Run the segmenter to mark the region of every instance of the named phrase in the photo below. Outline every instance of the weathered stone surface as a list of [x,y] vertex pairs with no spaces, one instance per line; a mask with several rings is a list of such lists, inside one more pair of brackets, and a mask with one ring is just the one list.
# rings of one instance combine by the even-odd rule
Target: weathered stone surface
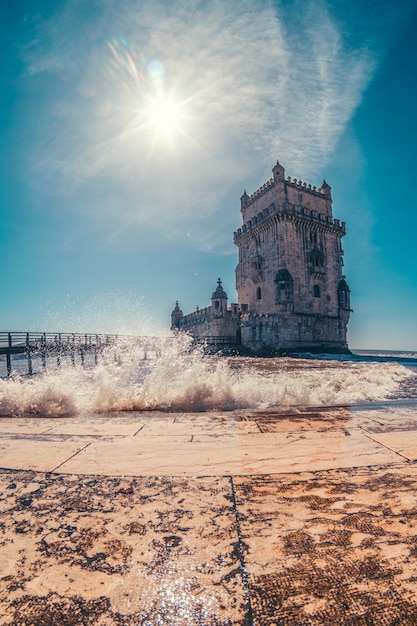
[[[417,417],[412,407],[380,405],[378,409],[322,407],[183,414],[133,413],[101,417],[83,416],[67,420],[28,418],[0,418],[0,433],[3,443],[17,442],[20,448],[11,448],[17,468],[26,465],[26,470],[0,470],[0,626],[88,625],[103,626],[148,626],[168,624],[175,626],[334,625],[414,625],[417,621],[416,595],[417,545],[415,522],[417,507],[417,465],[403,458],[405,443],[411,449],[417,438]],[[28,470],[39,463],[41,445],[45,456],[56,448],[63,464],[52,473]],[[152,456],[153,476],[141,476],[129,455],[135,447]],[[174,477],[158,474],[183,453],[188,475]],[[232,462],[247,475],[219,475]],[[195,469],[204,469],[212,475],[196,476]],[[94,457],[99,473],[90,474]],[[58,461],[55,451],[49,467]]]
[[64,626],[95,624],[106,626],[170,624],[174,626],[193,625],[220,626],[245,625],[247,615],[230,481],[224,478],[208,479],[135,478],[128,481],[122,478],[61,476],[3,471],[0,475],[0,541],[2,556],[0,567],[0,624],[10,626],[27,626],[53,624]]
[[289,475],[235,478],[234,483],[242,542],[245,547],[244,556],[248,577],[249,594],[254,622],[267,626],[279,624],[287,626],[335,624],[341,625],[400,624],[412,625],[417,622],[417,603],[415,597],[415,576],[417,556],[414,522],[417,500],[417,470],[413,465],[392,467],[365,468]]
[[52,418],[41,420],[44,433],[39,434],[40,420],[33,418],[33,431],[30,425],[31,418],[4,418],[0,420],[0,448],[3,467],[11,469],[27,469],[46,472],[125,476],[229,476],[327,469],[398,462],[403,460],[395,446],[390,444],[400,435],[411,449],[417,447],[416,422],[409,419],[409,430],[381,435],[375,435],[367,431],[378,424],[369,418],[366,409],[363,418],[359,411],[350,412],[346,409],[334,407],[326,409],[299,408],[264,412],[260,410],[238,411],[233,413],[211,412],[196,414],[173,415],[165,413],[127,415],[125,424],[120,416],[108,417],[105,421],[99,418],[96,427],[90,417],[60,420]]

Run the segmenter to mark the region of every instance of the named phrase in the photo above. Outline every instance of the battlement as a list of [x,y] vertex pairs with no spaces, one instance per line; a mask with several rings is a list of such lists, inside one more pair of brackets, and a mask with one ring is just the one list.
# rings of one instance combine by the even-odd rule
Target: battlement
[[241,205],[245,208],[249,206],[269,190],[275,186],[274,178],[271,178],[260,187],[253,193],[249,196],[245,191],[241,199]]
[[271,216],[281,214],[311,221],[315,223],[330,227],[335,230],[339,231],[343,236],[346,232],[346,223],[324,214],[310,209],[306,207],[301,207],[294,205],[285,205],[277,206],[273,203],[249,220],[234,232],[234,240],[235,244],[243,235],[250,232],[258,226],[265,223]]
[[185,315],[181,318],[180,325],[181,328],[184,328],[188,326],[193,326],[196,324],[203,324],[207,321],[214,317],[234,318],[239,319],[239,308],[237,304],[231,304],[223,314],[215,314],[211,306],[205,307],[201,309],[197,307],[196,311],[190,313]]
[[191,324],[192,325],[196,323],[204,323],[204,321],[210,317],[211,313],[211,306],[206,307],[201,309],[197,307],[196,311],[183,316],[181,319],[181,327]]
[[253,193],[249,196],[249,202],[251,202],[258,198],[262,195],[268,190],[273,187],[275,183],[274,182],[273,178],[271,178]]
[[295,178],[291,178],[289,175],[285,181],[287,185],[288,185],[299,188],[306,191],[311,192],[320,196],[324,196],[325,194],[322,190],[322,189],[305,182],[302,181]]
[[[284,183],[286,185],[314,195],[323,198],[329,197],[329,193],[330,187],[323,180],[323,186],[318,188],[317,187],[296,178],[292,178],[288,176]],[[276,185],[274,178],[271,178],[258,188],[258,189],[249,196],[245,191],[242,197],[242,205],[244,208],[248,207],[268,191]]]

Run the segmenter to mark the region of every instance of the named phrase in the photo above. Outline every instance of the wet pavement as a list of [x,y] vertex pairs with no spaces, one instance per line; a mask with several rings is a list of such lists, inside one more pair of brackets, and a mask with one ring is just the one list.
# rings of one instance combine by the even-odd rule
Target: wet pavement
[[417,407],[398,404],[385,407],[298,409],[283,411],[244,411],[192,414],[130,413],[60,419],[35,417],[0,419],[0,544],[0,624],[9,626],[144,625],[256,626],[377,625],[417,624]]

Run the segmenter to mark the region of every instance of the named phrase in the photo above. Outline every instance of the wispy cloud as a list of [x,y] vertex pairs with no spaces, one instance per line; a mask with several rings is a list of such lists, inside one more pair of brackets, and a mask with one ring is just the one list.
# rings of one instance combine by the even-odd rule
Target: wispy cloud
[[[176,3],[102,0],[97,11],[81,0],[67,0],[52,17],[34,20],[33,39],[24,52],[28,78],[42,89],[44,122],[35,138],[30,155],[35,165],[36,180],[61,195],[72,194],[78,198],[78,209],[110,223],[116,216],[121,230],[139,224],[145,229],[163,225],[165,232],[176,236],[186,222],[195,232],[197,245],[204,247],[208,228],[201,227],[202,221],[224,209],[225,200],[242,187],[262,180],[278,157],[291,174],[313,180],[322,172],[368,85],[389,42],[383,39],[381,26],[390,4],[374,13],[366,28],[348,3],[340,2],[337,16],[324,1],[269,3],[252,0],[211,1],[181,0]],[[172,90],[184,105],[184,133],[169,145],[155,144],[150,130],[142,127],[141,109],[154,85],[148,68],[152,59],[162,62],[166,90]],[[228,211],[236,212],[237,201]],[[357,13],[363,11],[357,0]]]

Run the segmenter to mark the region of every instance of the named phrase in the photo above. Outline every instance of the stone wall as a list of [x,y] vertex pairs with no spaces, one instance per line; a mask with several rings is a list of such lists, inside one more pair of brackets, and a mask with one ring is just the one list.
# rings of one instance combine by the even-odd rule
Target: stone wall
[[183,331],[188,332],[197,339],[206,338],[217,338],[226,337],[236,339],[237,331],[239,327],[240,315],[236,304],[235,308],[231,308],[221,315],[215,315],[212,311],[212,306],[201,309],[184,316],[178,321],[177,328]]
[[267,353],[272,351],[280,353],[287,352],[344,352],[348,350],[346,339],[346,322],[339,317],[311,315],[305,315],[288,312],[284,312],[278,315],[259,315],[253,314],[243,315],[241,319],[241,331],[242,345],[258,354]]

